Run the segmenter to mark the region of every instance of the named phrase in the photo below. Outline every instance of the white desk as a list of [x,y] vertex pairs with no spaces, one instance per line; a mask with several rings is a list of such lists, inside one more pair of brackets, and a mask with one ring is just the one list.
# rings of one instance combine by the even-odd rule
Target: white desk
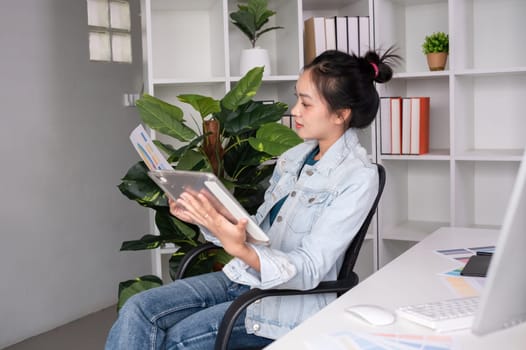
[[[496,230],[459,228],[441,228],[346,293],[285,336],[279,339],[265,349],[272,350],[306,349],[310,339],[317,336],[330,334],[336,331],[348,331],[368,333],[382,333],[424,335],[441,334],[400,318],[392,325],[381,327],[370,326],[343,311],[346,307],[357,304],[376,304],[393,311],[397,306],[458,297],[447,285],[439,274],[457,267],[457,263],[436,253],[436,249],[464,248],[495,244],[498,234]],[[526,323],[513,328],[481,337],[474,336],[469,330],[445,333],[441,333],[452,337],[455,349],[526,349]]]

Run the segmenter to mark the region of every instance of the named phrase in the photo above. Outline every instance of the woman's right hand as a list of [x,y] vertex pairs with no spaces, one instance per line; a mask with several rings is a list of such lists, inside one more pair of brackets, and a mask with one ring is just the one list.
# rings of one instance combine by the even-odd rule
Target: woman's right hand
[[[237,220],[219,200],[213,195],[208,191],[205,188],[198,192],[190,189],[186,189],[186,193],[187,192],[195,197],[199,194],[204,195],[214,209],[223,216],[234,225],[237,224]],[[170,213],[181,220],[186,222],[193,223],[192,220],[181,206],[176,204],[175,201],[169,198]]]
[[168,198],[169,210],[172,215],[181,220],[188,223],[193,223],[193,219],[189,216],[189,214],[186,210],[186,209],[176,203],[172,198]]
[[[187,190],[187,192],[197,199],[197,194],[202,194],[209,202],[213,209],[234,225],[238,224],[238,221],[226,208],[219,200],[209,192],[205,190],[201,190],[200,192],[196,192],[191,190]],[[195,224],[195,220],[191,218],[187,210],[182,206],[177,204],[176,201],[168,197],[168,201],[170,212],[172,215],[185,222]]]
[[[258,254],[246,242],[247,237],[246,228],[248,221],[244,219],[238,221],[212,196],[207,196],[207,191],[196,193],[185,192],[175,201],[169,198],[170,213],[179,219],[186,222],[200,225],[204,227],[221,242],[221,244],[227,253],[239,258],[258,271],[260,271],[260,264]],[[225,215],[216,209],[217,204],[229,214]]]

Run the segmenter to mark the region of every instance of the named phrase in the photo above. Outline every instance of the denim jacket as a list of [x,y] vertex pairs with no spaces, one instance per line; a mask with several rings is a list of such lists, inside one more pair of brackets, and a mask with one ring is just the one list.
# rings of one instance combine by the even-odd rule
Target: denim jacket
[[[315,287],[322,281],[336,279],[343,260],[343,254],[364,220],[375,198],[378,188],[377,170],[367,157],[366,151],[359,143],[355,130],[349,129],[325,154],[314,166],[303,165],[307,156],[317,145],[317,141],[307,141],[285,152],[278,160],[264,199],[254,218],[270,238],[269,246],[252,244],[259,257],[261,268],[258,272],[236,257],[224,267],[223,271],[234,282],[264,289],[274,288],[307,290]],[[264,298],[248,307],[245,322],[247,332],[273,339],[280,337],[335,299],[335,294],[275,297]],[[288,195],[271,227],[269,221],[269,213],[274,204]]]

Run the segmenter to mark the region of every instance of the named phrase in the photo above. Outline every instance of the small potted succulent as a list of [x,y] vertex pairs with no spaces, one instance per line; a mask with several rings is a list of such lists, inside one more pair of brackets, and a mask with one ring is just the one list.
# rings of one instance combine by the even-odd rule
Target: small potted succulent
[[263,27],[268,23],[270,17],[274,16],[277,12],[268,9],[268,0],[248,0],[247,4],[238,4],[238,10],[234,12],[230,13],[231,22],[247,36],[251,44],[251,48],[242,50],[240,64],[240,74],[243,75],[255,66],[265,66],[264,75],[271,75],[269,55],[267,50],[256,46],[256,43],[262,34],[269,32],[273,30],[284,28],[280,26]]
[[422,45],[422,49],[424,54],[426,54],[429,68],[431,71],[444,70],[446,65],[448,53],[449,53],[449,37],[447,33],[441,32],[435,32],[430,35],[426,36]]

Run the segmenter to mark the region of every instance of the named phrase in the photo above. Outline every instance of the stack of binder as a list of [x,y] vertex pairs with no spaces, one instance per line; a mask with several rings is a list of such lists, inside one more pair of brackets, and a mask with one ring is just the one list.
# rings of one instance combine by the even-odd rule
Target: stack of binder
[[362,56],[370,49],[370,25],[368,16],[334,16],[330,17],[311,17],[305,20],[304,25],[304,45],[305,63],[309,63],[318,55],[327,50],[337,50]]
[[382,97],[380,104],[380,150],[382,154],[398,154],[421,155],[429,152],[429,127],[430,97]]

